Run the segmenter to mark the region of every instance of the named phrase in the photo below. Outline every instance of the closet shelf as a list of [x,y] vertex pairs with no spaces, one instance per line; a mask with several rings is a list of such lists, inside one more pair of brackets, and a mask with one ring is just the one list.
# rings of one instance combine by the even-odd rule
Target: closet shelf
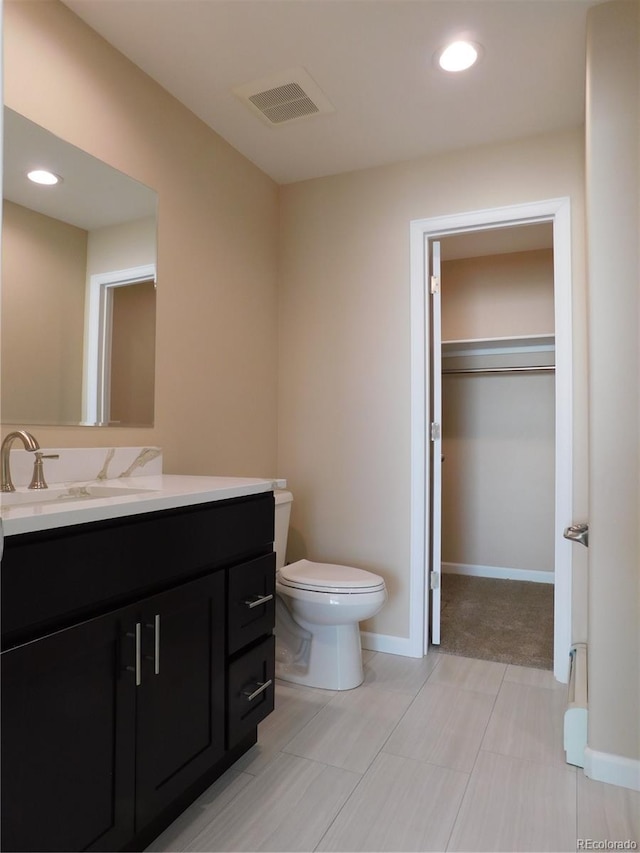
[[492,355],[503,355],[530,352],[553,352],[555,348],[555,334],[539,334],[533,335],[451,340],[442,340],[442,354],[443,358]]
[[536,373],[555,372],[555,365],[532,365],[526,366],[522,366],[483,368],[460,368],[446,369],[442,371],[444,375],[451,374],[482,374],[486,375],[491,374],[522,373]]

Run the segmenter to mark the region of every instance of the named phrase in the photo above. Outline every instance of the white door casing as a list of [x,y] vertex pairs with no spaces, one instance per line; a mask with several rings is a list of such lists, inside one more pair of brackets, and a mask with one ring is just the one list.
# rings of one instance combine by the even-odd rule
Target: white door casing
[[570,543],[563,538],[563,530],[572,520],[573,439],[571,245],[570,201],[567,197],[412,221],[410,227],[411,270],[411,504],[410,626],[409,653],[418,658],[427,652],[429,631],[428,582],[430,544],[429,537],[432,467],[429,449],[432,360],[430,340],[430,328],[428,244],[447,235],[550,221],[553,226],[554,261],[554,305],[556,348],[555,398],[555,512],[554,535],[555,569],[554,624],[554,675],[559,681],[567,682],[569,673],[569,652],[571,644],[571,587],[572,555]]

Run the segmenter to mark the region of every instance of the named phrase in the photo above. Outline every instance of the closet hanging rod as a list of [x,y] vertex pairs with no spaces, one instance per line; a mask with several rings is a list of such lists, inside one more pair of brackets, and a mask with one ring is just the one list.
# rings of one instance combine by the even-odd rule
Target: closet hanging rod
[[443,374],[483,374],[506,373],[541,372],[551,372],[555,371],[555,365],[542,365],[538,366],[503,367],[487,368],[449,368],[442,371]]

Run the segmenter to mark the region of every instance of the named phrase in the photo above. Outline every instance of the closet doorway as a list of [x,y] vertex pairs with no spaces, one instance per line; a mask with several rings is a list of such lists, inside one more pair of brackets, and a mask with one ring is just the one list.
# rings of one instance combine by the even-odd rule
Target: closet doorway
[[[503,629],[496,646],[525,642],[525,629],[514,631],[519,593],[530,595],[523,612],[536,608],[549,619],[545,654],[552,653],[555,677],[567,681],[570,640],[570,549],[561,534],[571,517],[571,346],[569,201],[552,201],[412,223],[414,322],[414,382],[423,380],[423,399],[415,409],[424,412],[424,441],[420,447],[418,416],[413,419],[414,441],[413,548],[424,547],[419,582],[417,561],[412,567],[412,587],[421,592],[422,609],[422,652],[452,640],[453,628],[470,609],[466,601],[453,622],[447,620],[460,595],[480,597],[483,628],[478,628],[477,644],[488,640],[482,634],[492,622]],[[416,279],[422,277],[422,305],[416,305]],[[416,330],[415,309],[422,309],[423,327]],[[423,362],[422,376],[416,376],[416,357]],[[443,602],[446,606],[442,638],[440,617]],[[422,337],[423,347],[416,346],[416,331]],[[508,589],[504,605],[497,600]],[[545,665],[533,655],[532,665]]]

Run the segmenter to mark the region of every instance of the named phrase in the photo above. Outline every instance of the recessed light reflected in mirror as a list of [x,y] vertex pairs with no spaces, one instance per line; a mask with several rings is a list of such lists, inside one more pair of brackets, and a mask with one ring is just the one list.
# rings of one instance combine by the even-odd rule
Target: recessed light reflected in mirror
[[27,175],[28,179],[33,182],[42,185],[51,186],[59,183],[63,180],[61,177],[47,170],[39,169],[28,172]]
[[464,41],[455,41],[440,52],[438,59],[439,66],[444,70],[450,72],[457,72],[465,70],[475,64],[479,56],[479,51],[478,47],[470,42]]

